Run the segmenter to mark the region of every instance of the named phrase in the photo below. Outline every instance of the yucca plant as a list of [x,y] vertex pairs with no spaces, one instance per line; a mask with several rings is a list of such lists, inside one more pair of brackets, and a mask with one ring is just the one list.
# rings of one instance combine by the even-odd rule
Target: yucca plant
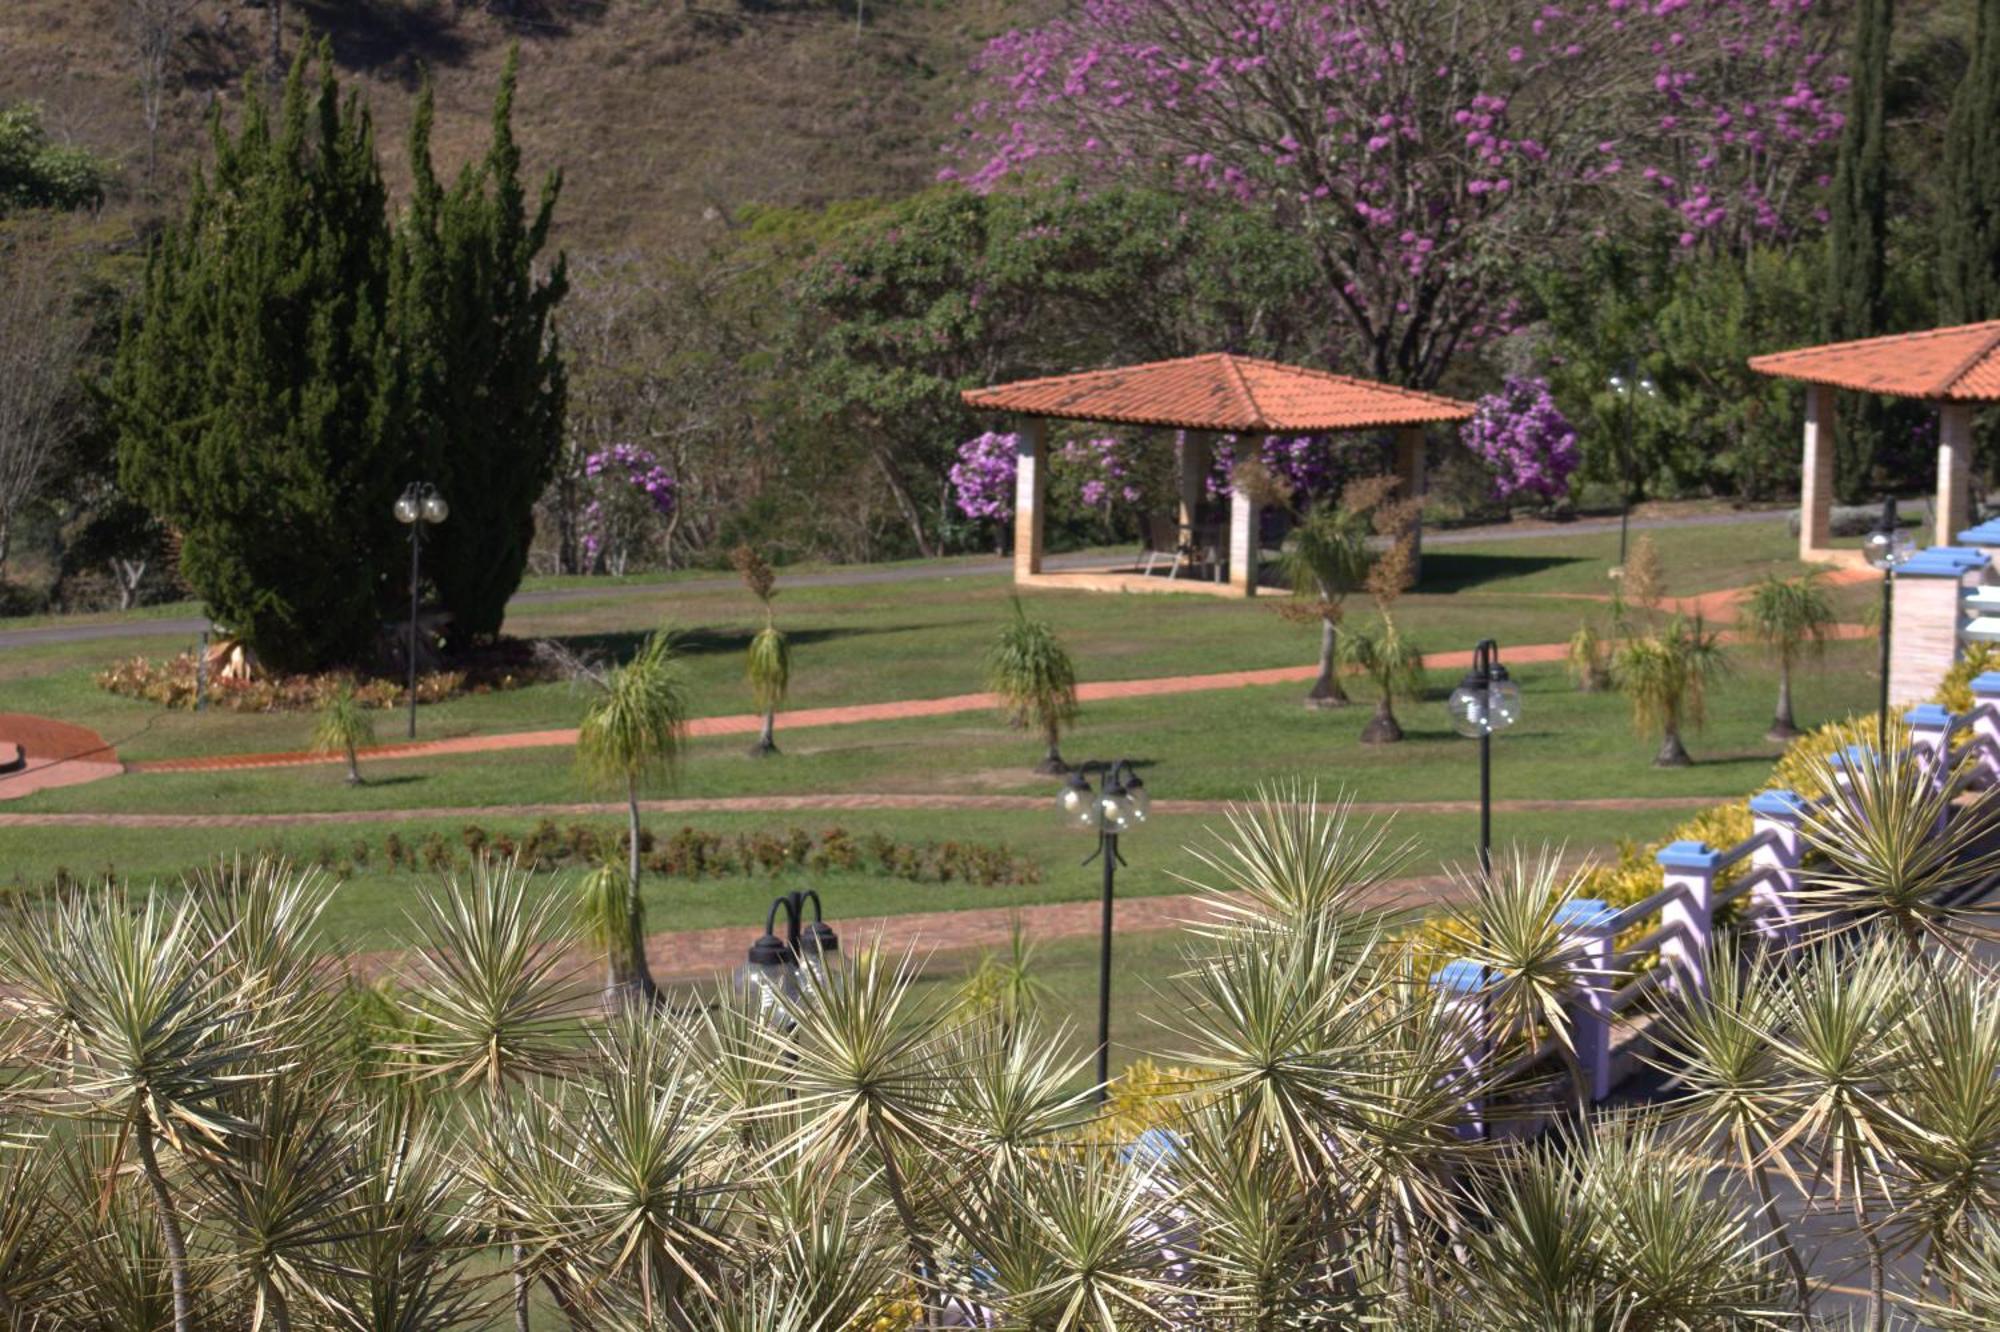
[[1363,744],[1392,743],[1403,740],[1403,732],[1392,708],[1396,698],[1414,699],[1424,686],[1424,657],[1413,641],[1401,634],[1392,617],[1385,612],[1373,627],[1349,626],[1338,648],[1343,663],[1368,677],[1377,690],[1376,708],[1360,737]]
[[751,546],[741,545],[732,552],[732,560],[752,594],[758,599],[764,614],[764,626],[753,636],[746,655],[746,675],[756,706],[763,716],[759,742],[750,750],[752,757],[769,757],[779,753],[774,740],[775,716],[789,689],[791,666],[789,638],[776,626],[772,603],[775,596],[775,571]]
[[2000,868],[2000,853],[1992,836],[2000,826],[2000,795],[1985,791],[1965,800],[1958,795],[1963,771],[1947,771],[1906,752],[1880,753],[1858,727],[1848,732],[1856,742],[1804,757],[1804,781],[1827,796],[1808,810],[1801,823],[1802,839],[1814,856],[1795,893],[1805,923],[1831,931],[1881,925],[1893,932],[1919,957],[1926,942],[1957,949],[1964,934],[1992,934],[1975,907],[1961,900],[1965,893]]
[[1825,588],[1822,569],[1814,568],[1790,580],[1769,573],[1753,587],[1742,605],[1742,620],[1778,667],[1779,689],[1774,718],[1766,738],[1786,742],[1799,734],[1793,715],[1792,672],[1798,661],[1821,654],[1839,617]]
[[606,932],[608,964],[627,1001],[655,1002],[659,994],[647,961],[643,896],[641,892],[642,856],[641,790],[649,781],[673,775],[683,750],[690,706],[685,673],[677,657],[671,632],[663,628],[649,636],[634,657],[624,665],[587,677],[596,693],[579,726],[576,753],[579,768],[593,781],[622,788],[628,805],[627,874],[621,926],[615,937]]
[[364,780],[358,766],[358,750],[373,747],[376,741],[375,723],[367,708],[359,702],[350,681],[342,683],[328,698],[317,714],[311,742],[312,752],[344,755],[347,768],[347,783],[358,786]]
[[1309,708],[1343,707],[1351,701],[1339,678],[1338,636],[1345,598],[1365,586],[1371,559],[1369,544],[1370,528],[1365,516],[1324,501],[1311,507],[1288,534],[1279,565],[1291,588],[1291,597],[1283,606],[1283,613],[1291,619],[1316,623],[1321,631],[1318,671],[1305,700]]
[[986,659],[987,683],[1012,725],[1038,728],[1046,742],[1046,753],[1034,771],[1057,775],[1068,772],[1059,750],[1062,728],[1074,720],[1078,712],[1076,671],[1052,626],[1042,619],[1029,616],[1020,599],[1014,598],[1011,617],[1003,625]]
[[1613,656],[1613,681],[1632,703],[1634,727],[1643,735],[1658,734],[1662,744],[1653,762],[1658,767],[1685,767],[1692,762],[1683,742],[1683,730],[1699,728],[1705,720],[1706,688],[1727,666],[1718,634],[1707,628],[1700,614],[1690,617],[1677,613],[1653,631],[1623,639]]
[[1565,669],[1577,691],[1588,693],[1601,692],[1611,685],[1611,647],[1594,622],[1586,620],[1580,625],[1565,645]]

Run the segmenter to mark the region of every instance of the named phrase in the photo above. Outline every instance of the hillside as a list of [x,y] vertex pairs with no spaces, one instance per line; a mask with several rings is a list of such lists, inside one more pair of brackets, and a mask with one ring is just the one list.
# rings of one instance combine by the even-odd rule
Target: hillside
[[[574,250],[603,252],[684,245],[745,202],[802,203],[911,189],[931,179],[972,55],[985,37],[1051,10],[1055,0],[874,0],[857,23],[853,6],[765,0],[499,0],[482,7],[445,0],[293,0],[285,9],[287,54],[312,32],[330,36],[344,77],[373,107],[392,181],[403,180],[403,141],[415,92],[427,70],[438,92],[437,150],[441,163],[455,163],[483,145],[491,97],[508,45],[520,41],[524,66],[515,122],[531,169],[560,166],[566,174],[561,243]],[[53,133],[111,156],[121,164],[123,201],[168,200],[199,156],[209,106],[242,98],[245,72],[263,67],[268,19],[264,8],[229,0],[190,0],[187,33],[174,47],[159,141],[160,161],[149,187],[138,59],[128,17],[136,0],[7,0],[0,8],[0,101],[40,101]]]

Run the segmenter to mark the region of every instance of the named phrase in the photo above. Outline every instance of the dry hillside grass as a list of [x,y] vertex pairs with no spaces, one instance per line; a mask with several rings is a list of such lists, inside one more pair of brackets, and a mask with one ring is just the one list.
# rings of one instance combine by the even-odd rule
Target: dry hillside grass
[[[851,3],[767,0],[495,0],[487,7],[444,0],[293,0],[287,7],[287,54],[311,31],[329,35],[347,84],[363,93],[374,111],[392,184],[405,179],[404,140],[417,87],[428,70],[438,93],[437,155],[449,167],[479,150],[505,50],[518,39],[524,56],[516,129],[535,172],[559,165],[566,173],[561,242],[580,252],[680,247],[745,203],[808,203],[914,189],[933,178],[970,59],[983,38],[1054,8],[1053,0],[871,0],[858,33]],[[157,177],[149,186],[135,56],[122,16],[129,0],[0,0],[0,101],[37,100],[55,134],[108,154],[122,163],[121,197],[140,206],[171,199],[202,150],[206,112],[217,99],[240,100],[246,70],[262,67],[266,11],[238,0],[195,0],[192,29],[177,49]]]

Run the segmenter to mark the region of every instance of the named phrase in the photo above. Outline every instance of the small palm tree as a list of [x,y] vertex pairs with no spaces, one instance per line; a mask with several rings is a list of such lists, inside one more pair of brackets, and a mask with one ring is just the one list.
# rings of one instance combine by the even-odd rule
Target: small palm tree
[[1726,669],[1726,660],[1717,634],[1707,628],[1700,614],[1690,617],[1676,613],[1652,633],[1634,636],[1623,641],[1613,657],[1613,680],[1632,703],[1635,728],[1643,734],[1659,733],[1662,742],[1653,764],[1662,767],[1688,766],[1691,762],[1682,739],[1683,727],[1699,728],[1705,719],[1705,687]]
[[1340,661],[1369,677],[1378,691],[1376,710],[1360,736],[1363,744],[1397,743],[1405,737],[1392,709],[1396,696],[1412,699],[1421,691],[1424,683],[1424,658],[1420,650],[1397,629],[1392,617],[1385,613],[1375,628],[1351,627],[1340,642]]
[[1338,677],[1337,635],[1346,596],[1364,586],[1370,565],[1369,526],[1364,516],[1328,502],[1313,506],[1290,533],[1280,563],[1293,594],[1281,611],[1289,618],[1318,622],[1322,634],[1317,675],[1305,699],[1308,707],[1323,708],[1344,706],[1351,702]]
[[663,629],[651,635],[631,661],[607,672],[587,676],[598,690],[578,730],[577,762],[587,777],[603,784],[623,786],[628,805],[628,869],[621,924],[607,959],[628,999],[642,997],[652,1003],[658,994],[647,964],[641,878],[641,840],[640,791],[647,782],[673,773],[684,745],[689,708],[688,687],[669,632]]
[[767,622],[752,640],[747,653],[746,674],[757,706],[763,715],[760,738],[751,751],[753,757],[773,756],[779,752],[774,739],[775,714],[788,692],[791,667],[790,645],[786,635],[769,619],[767,610]]
[[764,613],[764,626],[750,642],[746,663],[746,677],[763,720],[760,739],[750,752],[753,757],[766,757],[778,754],[774,739],[775,711],[781,706],[788,691],[791,667],[789,639],[775,624],[772,604],[775,593],[775,571],[751,546],[741,544],[732,553],[732,560],[752,594],[758,598]]
[[351,682],[345,682],[328,699],[319,712],[312,737],[312,751],[316,753],[344,754],[347,766],[347,783],[358,786],[363,780],[358,767],[358,750],[374,746],[376,739],[374,720],[357,698]]
[[1594,622],[1584,621],[1567,642],[1565,656],[1566,671],[1579,692],[1602,692],[1610,683],[1610,646]]
[[1791,684],[1793,665],[1803,656],[1821,654],[1838,616],[1823,586],[1823,570],[1814,568],[1795,578],[1785,579],[1769,574],[1753,588],[1743,605],[1743,618],[1750,631],[1778,665],[1779,691],[1774,719],[1766,738],[1786,742],[1799,734],[1793,715]]
[[1003,625],[987,659],[987,686],[997,696],[1010,721],[1017,726],[1036,726],[1043,732],[1047,747],[1045,757],[1034,771],[1057,775],[1069,771],[1058,750],[1062,728],[1078,714],[1076,670],[1069,656],[1048,622],[1029,616],[1019,599],[1015,598],[1012,617]]

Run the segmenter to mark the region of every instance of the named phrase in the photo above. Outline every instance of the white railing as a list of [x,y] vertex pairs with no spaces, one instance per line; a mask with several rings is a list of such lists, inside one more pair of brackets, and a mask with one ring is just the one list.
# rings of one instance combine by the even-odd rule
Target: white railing
[[[1602,1100],[1613,1090],[1613,1052],[1621,1015],[1661,990],[1688,997],[1707,990],[1709,949],[1722,925],[1770,944],[1789,945],[1799,940],[1797,901],[1806,846],[1801,828],[1817,804],[1790,790],[1765,790],[1749,799],[1753,833],[1739,844],[1719,850],[1697,841],[1676,841],[1660,849],[1661,888],[1623,909],[1589,897],[1566,902],[1559,915],[1577,979],[1567,1010],[1571,1039],[1593,1100]],[[1962,715],[1930,703],[1910,710],[1904,717],[1910,740],[1902,752],[1925,763],[1955,790],[2000,786],[2000,671],[1979,676],[1973,683],[1974,706]],[[1544,1041],[1495,1069],[1486,1069],[1487,1027],[1482,994],[1489,978],[1475,962],[1462,958],[1443,967],[1431,980],[1467,1022],[1467,1081],[1498,1088],[1520,1079],[1556,1052],[1554,1041]],[[1615,940],[1658,914],[1660,924],[1620,949]],[[1833,757],[1835,772],[1869,755],[1856,746]],[[1472,1118],[1478,1122],[1485,1109],[1474,1103]],[[1728,874],[1748,860],[1747,870]]]

